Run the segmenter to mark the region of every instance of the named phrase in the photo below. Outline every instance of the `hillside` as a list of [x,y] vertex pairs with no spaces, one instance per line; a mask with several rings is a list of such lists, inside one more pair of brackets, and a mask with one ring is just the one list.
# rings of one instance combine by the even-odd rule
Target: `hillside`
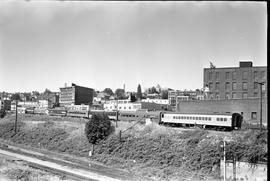
[[[138,177],[142,176],[154,180],[201,180],[199,179],[216,180],[219,178],[219,164],[222,151],[219,143],[224,139],[232,141],[227,146],[227,157],[229,160],[234,152],[239,160],[245,160],[251,163],[255,163],[259,161],[267,161],[267,133],[259,133],[255,131],[244,131],[224,132],[208,131],[197,129],[175,129],[153,124],[146,126],[138,124],[130,129],[126,129],[135,123],[119,122],[118,126],[109,138],[99,143],[95,148],[95,155],[90,159],[117,168],[121,168],[129,171]],[[14,136],[14,121],[15,117],[12,115],[7,115],[0,123],[0,138],[8,140],[17,143],[31,146],[82,157],[88,157],[88,153],[91,147],[84,134],[84,128],[86,120],[75,118],[66,118],[31,115],[19,115],[18,120],[19,132]],[[119,139],[119,131],[123,130],[121,142]]]

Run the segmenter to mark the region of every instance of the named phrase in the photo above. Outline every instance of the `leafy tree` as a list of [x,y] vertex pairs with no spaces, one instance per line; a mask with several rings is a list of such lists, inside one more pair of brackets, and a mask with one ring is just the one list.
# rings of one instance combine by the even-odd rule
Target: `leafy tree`
[[148,93],[151,94],[158,93],[158,92],[154,86],[148,89]]
[[161,94],[162,99],[168,99],[168,90],[163,90],[162,89]]
[[118,99],[125,99],[126,98],[124,89],[116,89],[115,94]]
[[102,91],[105,93],[109,95],[110,96],[114,95],[113,91],[111,90],[113,89],[107,88],[106,88]]
[[94,153],[94,145],[98,143],[100,141],[104,139],[110,134],[111,128],[111,123],[108,116],[106,115],[99,115],[93,114],[91,119],[86,123],[85,128],[85,134],[90,144],[91,142],[92,146],[92,153]]
[[46,95],[48,95],[52,93],[49,89],[46,88],[43,94]]
[[130,94],[130,98],[131,102],[133,102],[137,101],[137,99],[135,95],[131,93]]
[[137,88],[137,93],[136,98],[139,100],[143,99],[142,98],[141,85],[139,84]]
[[21,100],[19,93],[14,93],[16,94],[12,94],[11,99],[12,100]]

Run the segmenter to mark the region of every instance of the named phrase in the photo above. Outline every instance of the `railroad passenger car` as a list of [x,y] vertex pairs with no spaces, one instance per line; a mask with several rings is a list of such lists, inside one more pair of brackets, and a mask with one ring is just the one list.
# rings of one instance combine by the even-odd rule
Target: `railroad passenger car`
[[66,116],[67,112],[65,108],[60,107],[60,108],[49,109],[48,112],[50,116]]
[[197,114],[177,113],[161,113],[160,115],[160,119],[159,123],[162,124],[168,124],[178,126],[190,127],[193,126],[199,126],[205,128],[212,128],[226,130],[241,129],[242,117],[239,113],[235,113],[231,115],[221,114]]

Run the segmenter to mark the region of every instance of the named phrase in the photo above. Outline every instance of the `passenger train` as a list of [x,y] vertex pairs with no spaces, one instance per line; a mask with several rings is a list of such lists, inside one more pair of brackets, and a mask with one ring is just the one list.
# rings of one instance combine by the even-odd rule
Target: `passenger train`
[[160,112],[162,111],[148,112],[147,110],[131,111],[116,111],[94,110],[74,110],[62,108],[55,108],[53,109],[49,109],[47,113],[35,110],[30,109],[25,113],[35,114],[39,114],[43,113],[52,116],[63,116],[85,118],[90,118],[94,114],[104,114],[108,116],[111,120],[120,121],[140,121],[144,122],[146,118],[150,118],[151,120],[160,124],[165,125],[181,127],[192,127],[197,126],[203,128],[209,129],[228,130],[236,130],[241,128],[242,120],[243,119],[241,115],[237,113],[231,114],[202,114],[170,112]]

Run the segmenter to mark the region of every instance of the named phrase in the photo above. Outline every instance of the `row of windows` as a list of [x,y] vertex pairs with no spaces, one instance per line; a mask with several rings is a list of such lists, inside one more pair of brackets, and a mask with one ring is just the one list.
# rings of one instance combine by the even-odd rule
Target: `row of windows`
[[[237,75],[236,71],[232,72],[225,72],[225,79],[228,80],[231,78],[234,80],[236,80],[236,75],[237,77],[236,73]],[[247,80],[248,76],[248,75],[247,71],[243,71],[242,74],[242,78],[243,80]],[[255,79],[259,78],[259,73],[258,71],[254,71],[253,74],[253,78]],[[220,78],[220,72],[215,72],[215,78],[217,80],[221,79]],[[208,79],[211,80],[213,79],[213,74],[214,72],[209,72]],[[265,71],[261,71],[260,74],[261,72],[261,78],[264,79],[266,78]]]
[[140,117],[137,115],[133,115],[125,114],[121,114],[122,117]]
[[[238,97],[237,96],[236,92],[232,92],[234,93],[225,93],[225,99],[230,99],[230,98],[234,99]],[[248,94],[247,92],[243,92],[242,95],[242,97],[243,99],[248,98]],[[215,94],[215,99],[220,99],[220,94],[218,93]],[[253,97],[259,97],[259,96],[258,92],[254,92]],[[213,93],[210,93],[210,99],[214,99],[214,97]],[[265,93],[263,91],[262,96],[263,97],[265,97]],[[231,98],[230,96],[231,94]]]
[[211,117],[200,117],[186,116],[173,116],[173,119],[180,119],[195,120],[203,120],[208,121],[206,120],[211,121]]
[[[246,82],[242,82],[242,90],[247,90],[248,88],[248,83]],[[237,90],[237,84],[236,82],[232,82],[232,90]],[[220,90],[220,84],[221,83],[217,82],[216,81],[215,90]],[[228,90],[230,89],[230,82],[226,82],[225,85],[225,89]],[[258,83],[254,82],[254,89],[258,89],[259,86]],[[209,89],[212,90],[213,90],[213,84],[211,81],[209,84]],[[262,90],[265,90],[265,85],[262,85]]]

